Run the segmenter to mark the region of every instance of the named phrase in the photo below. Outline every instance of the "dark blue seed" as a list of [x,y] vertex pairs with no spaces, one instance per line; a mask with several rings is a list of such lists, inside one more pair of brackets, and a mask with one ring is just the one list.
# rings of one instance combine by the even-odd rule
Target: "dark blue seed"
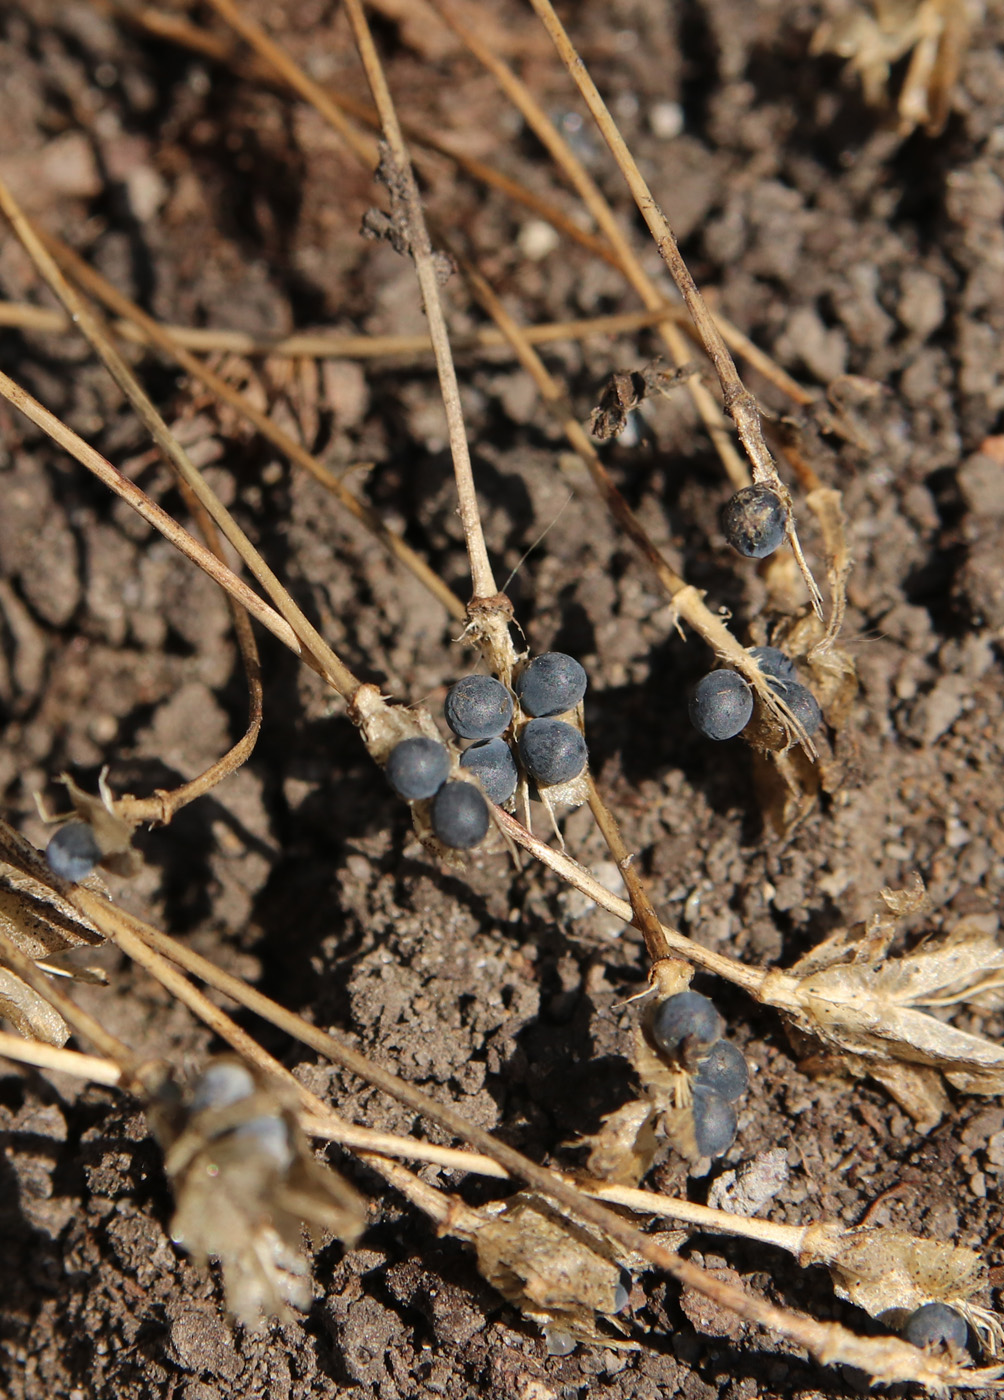
[[769,683],[777,695],[781,697],[801,724],[807,735],[812,736],[820,726],[822,719],[822,713],[816,698],[808,688],[796,681],[783,681],[769,677]]
[[902,1329],[905,1340],[919,1348],[935,1351],[947,1350],[952,1351],[965,1349],[968,1341],[968,1327],[964,1318],[955,1310],[940,1302],[933,1302],[921,1306],[908,1317]]
[[208,1066],[193,1087],[190,1103],[190,1107],[193,1113],[209,1108],[222,1108],[230,1106],[252,1095],[256,1089],[255,1081],[249,1070],[242,1064],[224,1060]]
[[388,780],[398,796],[408,801],[431,798],[440,788],[448,776],[451,764],[449,752],[443,744],[430,738],[422,736],[403,740],[394,747],[387,761],[385,770]]
[[278,1115],[261,1115],[252,1118],[232,1129],[229,1136],[242,1141],[259,1156],[270,1158],[281,1169],[289,1168],[294,1156],[287,1123]]
[[749,1070],[745,1059],[740,1050],[728,1040],[721,1039],[712,1045],[706,1056],[702,1057],[695,1071],[695,1084],[713,1091],[729,1102],[734,1102],[745,1093],[749,1085]]
[[724,1028],[723,1018],[710,1000],[701,994],[688,990],[669,997],[655,1008],[651,1021],[651,1036],[658,1049],[668,1056],[676,1057],[682,1054],[693,1056],[709,1049],[721,1038]]
[[750,655],[755,659],[766,676],[787,682],[796,680],[796,672],[794,663],[788,655],[778,648],[769,646],[749,648]]
[[705,1157],[717,1157],[725,1153],[735,1140],[738,1126],[737,1117],[733,1106],[713,1090],[705,1090],[695,1082],[692,1108],[696,1143],[699,1153]]
[[500,737],[475,745],[465,751],[460,760],[461,766],[477,775],[489,800],[501,806],[511,798],[517,785],[518,775],[516,764],[508,744]]
[[784,505],[776,492],[767,486],[753,485],[738,491],[726,504],[722,511],[721,524],[728,543],[743,556],[757,559],[766,557],[775,552],[784,540],[787,515]]
[[549,652],[534,658],[526,667],[515,681],[515,689],[525,714],[535,717],[551,717],[571,710],[583,699],[587,686],[587,675],[580,663],[568,655],[557,652]]
[[734,671],[723,669],[711,673],[700,680],[692,693],[689,706],[690,719],[696,729],[707,738],[720,741],[736,737],[745,727],[753,714],[753,693],[747,682]]
[[514,707],[510,693],[495,677],[484,675],[470,675],[458,681],[447,694],[444,707],[447,724],[458,737],[470,740],[491,739],[501,734],[511,721]]
[[71,821],[59,829],[51,838],[46,848],[46,859],[53,872],[62,878],[75,883],[82,880],[91,873],[101,858],[102,853],[90,824],[79,821]]
[[487,833],[490,821],[488,807],[480,791],[469,782],[451,781],[440,788],[433,801],[431,811],[431,821],[434,834],[445,845],[455,849],[469,849],[478,845]]
[[567,782],[578,776],[585,766],[588,755],[585,741],[579,730],[564,721],[552,719],[532,719],[522,730],[519,740],[520,758],[529,776],[541,787]]

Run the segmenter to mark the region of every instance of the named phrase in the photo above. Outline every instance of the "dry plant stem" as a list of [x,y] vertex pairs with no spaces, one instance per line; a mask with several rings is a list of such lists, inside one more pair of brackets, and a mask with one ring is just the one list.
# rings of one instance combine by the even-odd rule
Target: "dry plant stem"
[[[982,1386],[999,1376],[1000,1370],[968,1371],[918,1351],[895,1337],[861,1338],[835,1323],[822,1323],[776,1306],[711,1276],[642,1233],[552,1171],[538,1165],[459,1114],[337,1040],[180,946],[171,960],[204,966],[220,989],[295,1038],[460,1139],[465,1140],[515,1176],[552,1199],[575,1217],[596,1227],[628,1253],[635,1253],[749,1322],[766,1327],[810,1351],[821,1363],[859,1366],[880,1381],[915,1380],[932,1388],[953,1384],[969,1388]],[[148,956],[139,960],[149,967],[151,950],[172,941],[87,890],[54,878],[33,848],[0,822],[0,837],[7,859],[57,890],[129,952],[138,945]],[[195,989],[181,976],[176,993],[192,1005]],[[207,1009],[217,1018],[223,1014],[203,997]],[[157,958],[157,976],[163,976],[163,959]]]
[[24,1039],[11,1033],[0,1031],[0,1056],[13,1061],[68,1074],[85,1080],[110,1086],[121,1085],[123,1077],[123,1071],[120,1065],[113,1060]]
[[[721,383],[725,408],[732,418],[752,466],[754,482],[771,485],[787,503],[789,497],[764,439],[756,399],[742,383],[727,346],[679,250],[677,242],[665,214],[657,204],[632,155],[549,0],[530,0],[584,99],[625,178],[640,211],[692,317]],[[823,616],[822,599],[800,548],[789,510],[788,537],[817,615]]]
[[765,679],[752,655],[733,638],[724,621],[707,606],[701,593],[690,585],[670,566],[612,480],[590,438],[571,411],[562,388],[552,376],[514,318],[506,310],[484,277],[463,259],[459,263],[474,294],[512,345],[520,362],[532,377],[541,395],[559,417],[570,444],[585,466],[615,519],[648,562],[673,603],[676,616],[691,625],[723,662],[740,672],[755,689],[762,703],[792,728],[810,758],[816,755],[815,747]]
[[[510,67],[462,23],[446,0],[430,0],[434,8],[474,55],[492,74],[571,183],[610,244],[616,264],[649,309],[655,309],[665,300],[644,271],[609,204],[544,110]],[[699,379],[691,378],[687,387],[733,486],[738,489],[750,484],[749,472],[725,430],[719,406]],[[676,365],[683,366],[691,359],[690,347],[679,326],[669,318],[659,323],[659,331]]]
[[357,499],[341,480],[220,376],[174,342],[169,334],[62,242],[51,235],[45,235],[44,240],[58,260],[75,280],[125,320],[139,328],[147,341],[162,350],[218,397],[240,413],[287,458],[311,474],[376,537],[395,558],[415,575],[451,615],[461,621],[466,615],[463,604],[421,557],[384,523],[375,512]]
[[[253,336],[240,331],[172,325],[150,320],[150,324],[172,343],[169,351],[165,341],[155,340],[139,320],[116,319],[108,324],[117,337],[145,346],[155,345],[174,355],[175,348],[205,352],[222,351],[248,357],[360,359],[413,356],[433,351],[432,343],[428,336],[352,336],[334,332],[307,332],[274,339]],[[647,328],[665,316],[686,317],[684,307],[664,304],[657,310],[614,314],[525,327],[525,334],[532,345],[583,340],[595,336],[615,336]],[[49,333],[65,333],[75,328],[64,312],[31,304],[0,301],[0,326]],[[503,335],[492,327],[482,327],[471,333],[452,337],[453,351],[512,349]],[[69,260],[60,258],[65,245],[44,232],[40,233],[58,260],[69,268]],[[98,296],[96,280],[90,289]]]
[[318,671],[319,667],[310,654],[306,653],[294,631],[280,614],[256,594],[209,550],[192,536],[101,455],[22,388],[0,370],[0,394],[128,504],[166,539],[229,593],[244,608],[296,654]]
[[59,987],[22,951],[8,934],[0,928],[0,961],[49,1003],[75,1032],[96,1048],[105,1059],[112,1061],[119,1067],[124,1080],[135,1081],[138,1069],[138,1059],[123,1042],[102,1027],[96,1019],[76,1005],[66,992]]
[[671,957],[671,951],[647,893],[634,865],[634,855],[628,851],[616,820],[600,794],[591,773],[587,773],[590,810],[616,862],[628,891],[635,926],[641,930],[649,957],[653,963]]
[[346,699],[353,697],[360,684],[323,639],[198,472],[95,317],[65,278],[6,186],[0,178],[0,206],[38,270],[87,339],[177,473],[189,487],[255,577],[259,580],[306,650],[310,651],[325,680]]
[[490,599],[498,594],[483,535],[455,369],[440,298],[436,264],[409,155],[385,77],[360,0],[345,0],[345,7],[379,115],[394,168],[393,179],[399,187],[409,250],[413,259],[436,358],[441,393],[446,414],[458,494],[458,509],[464,530],[472,577],[473,601]]

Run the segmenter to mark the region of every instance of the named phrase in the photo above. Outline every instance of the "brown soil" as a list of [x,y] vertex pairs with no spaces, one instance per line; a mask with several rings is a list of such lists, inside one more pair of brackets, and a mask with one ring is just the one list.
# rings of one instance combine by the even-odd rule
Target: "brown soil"
[[[845,634],[862,686],[839,747],[845,783],[785,842],[763,831],[744,747],[698,743],[686,720],[686,690],[710,663],[703,643],[676,635],[664,598],[565,450],[524,375],[503,357],[461,357],[464,399],[489,547],[532,649],[567,648],[588,667],[587,727],[594,771],[640,857],[656,908],[700,942],[760,965],[784,965],[919,871],[934,909],[914,931],[948,929],[965,913],[994,918],[1004,881],[1001,811],[1004,500],[1002,444],[1004,16],[976,28],[945,133],[898,138],[809,39],[830,4],[750,5],[737,0],[587,0],[566,10],[585,57],[677,230],[695,276],[756,342],[809,384],[862,375],[883,388],[859,409],[870,450],[819,441],[815,469],[844,493],[854,564]],[[540,870],[489,848],[458,876],[428,858],[340,707],[277,643],[262,637],[266,722],[253,760],[211,796],[142,838],[146,870],[115,897],[543,1161],[631,1096],[628,999],[645,985],[641,939]],[[561,1359],[479,1279],[471,1258],[361,1168],[340,1162],[381,1207],[359,1250],[317,1249],[311,1314],[252,1336],[224,1321],[218,1282],[169,1243],[170,1196],[141,1112],[118,1093],[12,1068],[0,1081],[3,1167],[0,1390],[13,1397],[271,1396],[724,1397],[838,1395],[851,1383],[770,1339],[705,1311],[650,1273],[632,1298],[641,1351],[582,1348]],[[258,82],[115,23],[86,3],[29,0],[0,18],[0,168],[33,212],[162,320],[274,333],[314,325],[372,333],[422,329],[411,264],[357,232],[375,191],[314,112]],[[0,700],[6,721],[0,771],[5,816],[42,845],[33,797],[67,767],[92,786],[103,763],[115,789],[144,792],[199,771],[241,730],[246,702],[227,612],[216,589],[13,412],[0,407]],[[963,1096],[927,1139],[877,1086],[804,1073],[777,1019],[727,987],[703,978],[755,1071],[734,1147],[712,1175],[781,1144],[793,1175],[770,1209],[776,1219],[857,1221],[886,1192],[877,1220],[974,1246],[1000,1265],[1003,1107]],[[467,661],[441,608],[307,480],[160,362],[136,356],[147,385],[271,563],[352,667],[404,702],[440,700]],[[355,484],[464,597],[469,586],[434,372],[422,363],[332,363],[282,382],[278,363],[251,371],[261,397],[335,469],[375,463]],[[763,578],[724,547],[716,516],[730,492],[683,391],[645,407],[641,441],[604,450],[620,484],[656,539],[743,636],[764,605]],[[427,185],[431,212],[461,234],[507,302],[528,324],[636,307],[619,274],[573,244],[538,254],[531,218],[440,162]],[[535,144],[481,72],[436,28],[387,3],[377,31],[402,112],[574,209]],[[3,331],[0,363],[174,512],[180,500],[117,392],[74,337]],[[150,980],[109,954],[110,987],[75,993],[118,1036],[187,1070],[202,1062],[212,1038]],[[489,5],[497,36],[630,224],[635,211],[528,7]],[[835,1300],[828,1280],[763,1247],[697,1236],[685,1248],[765,1295],[868,1331],[868,1318]],[[317,78],[366,96],[343,17],[319,0],[272,6],[247,5]],[[264,1043],[357,1122],[409,1132],[412,1115],[249,1021]],[[606,375],[658,353],[645,335],[548,349],[584,420]],[[51,303],[17,243],[0,235],[0,289],[6,298]],[[585,810],[563,823],[570,851],[610,880],[609,857]],[[709,1186],[673,1158],[656,1184],[704,1200]],[[455,278],[445,293],[455,329],[481,322]],[[683,134],[663,137],[672,104],[682,104]],[[659,259],[640,228],[635,242],[657,278]],[[1004,1025],[988,1016],[967,1022],[995,1039]],[[752,380],[767,405],[786,407],[770,387]],[[468,1181],[471,1201],[498,1193]]]

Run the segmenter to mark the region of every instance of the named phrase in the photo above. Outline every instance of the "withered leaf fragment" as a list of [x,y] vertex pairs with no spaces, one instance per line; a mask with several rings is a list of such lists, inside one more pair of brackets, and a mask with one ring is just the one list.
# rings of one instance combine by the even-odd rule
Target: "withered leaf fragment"
[[[288,1318],[287,1303],[302,1310],[309,1306],[312,1290],[301,1248],[303,1226],[329,1229],[350,1247],[356,1242],[366,1222],[365,1203],[348,1183],[313,1157],[292,1108],[274,1086],[265,1084],[237,1058],[222,1057],[212,1062],[186,1103],[171,1100],[170,1092],[150,1111],[155,1130],[165,1145],[165,1166],[175,1194],[176,1210],[171,1225],[173,1238],[201,1262],[212,1256],[220,1261],[229,1311],[241,1322],[252,1327],[264,1317]],[[229,1092],[214,1096],[202,1091],[212,1075],[229,1082]]]

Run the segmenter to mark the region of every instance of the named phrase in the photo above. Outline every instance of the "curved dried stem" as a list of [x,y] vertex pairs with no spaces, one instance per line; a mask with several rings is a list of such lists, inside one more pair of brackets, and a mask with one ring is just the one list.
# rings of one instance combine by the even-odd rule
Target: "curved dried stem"
[[[529,0],[586,103],[625,178],[627,184],[690,313],[721,383],[725,409],[732,418],[751,464],[753,481],[770,485],[790,507],[790,497],[765,442],[756,399],[743,385],[729,350],[681,254],[672,228],[651,192],[610,113],[549,0]],[[808,590],[814,610],[823,618],[822,596],[803,557],[789,508],[788,536]]]
[[314,658],[323,676],[334,689],[349,700],[360,684],[316,630],[190,460],[84,300],[65,279],[51,255],[38,236],[5,183],[0,178],[0,206],[38,270],[79,327],[162,451],[180,480],[184,481],[273,601],[276,608]]
[[376,512],[358,500],[340,479],[220,376],[174,342],[168,333],[57,238],[44,234],[45,241],[59,261],[82,286],[130,323],[140,328],[147,340],[172,357],[178,364],[219,398],[241,414],[286,457],[307,471],[338,499],[379,541],[396,559],[412,572],[453,617],[460,619],[466,616],[463,604],[423,559],[380,519]]
[[[431,4],[469,50],[493,76],[553,158],[579,196],[608,241],[614,256],[614,261],[648,308],[655,309],[665,300],[644,271],[612,208],[540,104],[507,64],[464,25],[447,0],[430,0]],[[720,408],[702,382],[694,376],[687,381],[688,390],[733,486],[738,490],[751,482],[749,472],[725,430]],[[678,368],[690,362],[692,356],[686,337],[674,320],[667,318],[659,323],[658,330]]]

